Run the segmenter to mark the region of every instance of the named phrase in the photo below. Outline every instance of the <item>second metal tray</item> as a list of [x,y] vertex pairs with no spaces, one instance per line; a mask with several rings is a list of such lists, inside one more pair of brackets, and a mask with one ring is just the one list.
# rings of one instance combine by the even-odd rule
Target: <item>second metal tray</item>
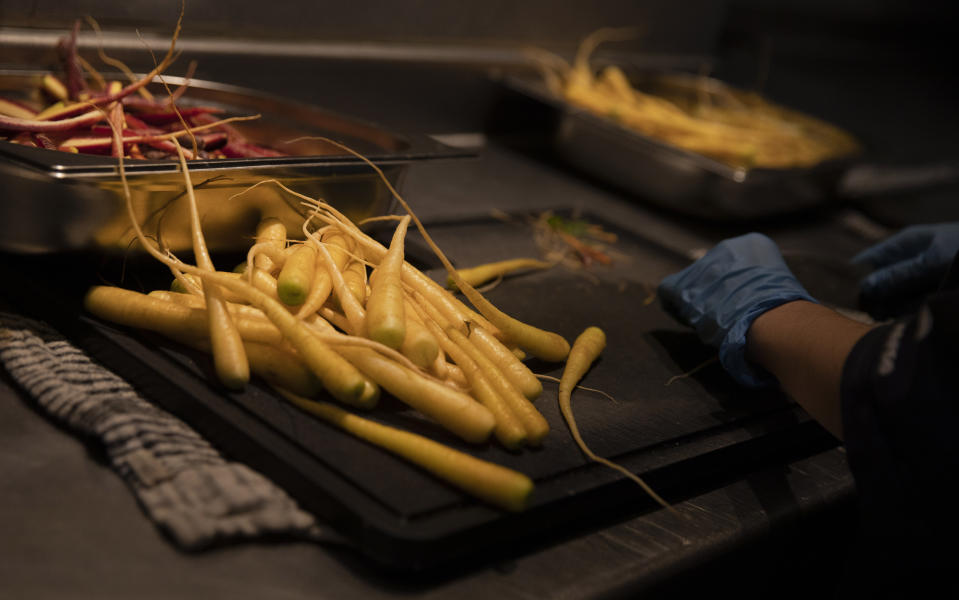
[[791,169],[737,168],[636,132],[556,97],[541,82],[511,76],[503,82],[511,90],[536,103],[541,109],[555,111],[553,138],[554,148],[562,159],[583,172],[631,193],[641,200],[687,215],[714,220],[730,221],[766,218],[805,210],[833,201],[839,182],[854,158],[829,160],[812,167]]

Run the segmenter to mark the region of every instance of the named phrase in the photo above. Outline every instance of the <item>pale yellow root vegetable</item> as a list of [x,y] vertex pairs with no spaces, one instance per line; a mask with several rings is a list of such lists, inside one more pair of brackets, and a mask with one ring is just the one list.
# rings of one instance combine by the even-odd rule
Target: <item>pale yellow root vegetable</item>
[[289,255],[276,279],[278,296],[283,303],[289,306],[299,306],[303,304],[309,295],[313,285],[316,268],[317,250],[310,244],[297,244]]
[[441,379],[446,378],[436,370],[436,363],[443,360],[437,340],[425,325],[422,317],[417,310],[410,298],[404,295],[403,301],[406,320],[406,333],[400,351],[419,367],[433,371]]
[[[205,309],[205,303],[202,297],[197,295],[159,290],[155,290],[148,292],[148,296],[198,309]],[[246,317],[252,319],[260,319],[269,322],[265,314],[259,309],[247,304],[243,304],[232,302],[227,302],[227,307],[235,317]],[[276,327],[269,323],[274,328]]]
[[602,329],[592,326],[582,332],[574,342],[562,375],[560,379],[558,395],[560,410],[575,441],[585,455],[590,459],[618,471],[636,483],[652,498],[662,506],[673,510],[668,503],[657,494],[639,477],[623,467],[591,451],[581,437],[571,409],[571,395],[578,383],[606,346],[606,336]]
[[[251,277],[240,273],[223,271],[217,271],[221,274],[238,279],[252,279],[252,285],[271,298],[278,300],[276,279],[267,272],[259,269],[253,269]],[[182,276],[175,279],[171,282],[170,291],[178,293],[190,293],[202,295],[202,282],[199,278],[189,274],[182,274]],[[229,302],[240,303],[246,303],[244,295],[228,289],[220,289],[224,299]]]
[[[301,396],[314,397],[323,390],[322,384],[317,378],[303,363],[297,355],[272,344],[266,344],[245,341],[244,346],[252,372],[270,384],[290,391]],[[210,345],[207,340],[192,338],[184,338],[177,341],[204,351],[209,351]]]
[[365,334],[366,311],[360,303],[352,294],[348,288],[342,273],[336,267],[334,259],[326,245],[317,243],[318,257],[325,266],[332,281],[333,291],[343,313],[346,317],[350,326],[348,330],[353,335],[361,336]]
[[[241,389],[249,382],[250,370],[242,339],[227,308],[221,289],[215,284],[203,285],[209,322],[209,331],[214,367],[218,377],[225,386],[231,389]],[[191,180],[189,176],[183,149],[174,137],[172,141],[176,147],[181,168],[183,172],[190,213],[190,220],[192,243],[198,267],[209,272],[216,271],[208,251],[202,231],[198,207]],[[119,141],[114,136],[114,143]]]
[[[526,442],[527,432],[517,417],[487,379],[484,373],[466,351],[461,348],[435,323],[427,321],[426,325],[438,340],[443,349],[459,368],[470,388],[470,393],[491,412],[495,420],[494,435],[505,448],[516,450]],[[451,327],[446,331],[457,331]]]
[[434,376],[441,380],[447,380],[449,377],[449,363],[447,362],[445,352],[440,348],[438,348],[437,354],[434,360],[430,365],[428,369]]
[[202,289],[200,281],[184,273],[178,269],[171,267],[169,269],[174,278],[170,286],[170,291],[184,293],[193,294],[202,297]]
[[366,266],[363,262],[351,259],[343,270],[343,275],[344,281],[353,298],[361,305],[365,305],[368,301],[367,294],[368,288]]
[[526,434],[526,440],[529,445],[539,446],[550,430],[549,424],[543,416],[519,390],[513,386],[507,378],[485,354],[471,343],[469,339],[461,333],[452,328],[446,331],[451,340],[469,356],[475,363],[480,371],[522,426]]
[[367,318],[366,322],[368,336],[372,339],[397,350],[402,346],[406,333],[406,320],[403,292],[401,281],[401,267],[404,261],[404,241],[410,218],[407,216],[402,219],[397,226],[387,253],[373,271],[370,282],[371,290],[366,303]]
[[[465,319],[453,296],[438,285],[429,285],[436,283],[426,277],[421,278],[414,275],[408,275],[404,269],[404,282],[407,286],[408,293],[416,302],[424,307],[428,305],[434,308],[436,313],[434,317],[444,329],[449,326],[453,326],[465,333],[468,331],[468,319]],[[410,270],[420,273],[414,269]]]
[[[268,324],[271,331],[279,332],[273,324],[260,309],[245,303],[227,302],[227,307],[235,320],[241,318],[250,321],[258,320],[264,322],[264,327]],[[159,290],[148,292],[148,296],[190,307],[196,309],[205,309],[205,303],[202,296]],[[237,325],[244,340],[248,340],[243,328]]]
[[[273,249],[277,252],[281,252],[285,247],[287,236],[287,231],[286,226],[278,219],[273,217],[269,217],[261,220],[258,224],[256,229],[254,246],[269,247]],[[253,267],[270,273],[274,268],[274,261],[265,253],[254,255]]]
[[454,364],[447,364],[446,369],[446,380],[451,383],[461,388],[467,388],[469,385],[468,381],[460,368]]
[[494,336],[482,327],[475,326],[470,329],[470,341],[488,357],[503,373],[516,388],[527,398],[532,400],[538,397],[542,391],[542,384],[535,374],[511,351],[507,348]]
[[[332,280],[324,260],[317,260],[313,284],[309,295],[297,313],[298,318],[304,318],[316,312],[326,303],[332,292]],[[346,265],[350,257],[349,252],[352,247],[351,239],[338,232],[321,236],[323,241],[319,242],[310,237],[310,243],[316,244],[323,243],[333,259],[333,263],[338,270],[342,270]]]
[[495,425],[494,417],[488,409],[465,394],[426,377],[383,356],[368,348],[341,346],[337,350],[368,377],[399,400],[429,417],[448,430],[468,442],[479,443],[487,440]]
[[[427,369],[437,378],[461,388],[467,388],[468,384],[460,369],[446,360],[446,356],[434,333],[428,324],[430,322],[425,310],[420,307],[418,302],[411,296],[406,296],[407,314],[412,316],[417,325],[422,326],[431,336],[437,347],[435,357]],[[435,331],[441,334],[450,325],[441,319],[441,322],[432,322],[436,327]],[[450,380],[455,377],[455,381]]]
[[[449,337],[448,332],[458,330],[448,324],[444,324],[442,317],[436,307],[431,306],[425,309],[411,302],[413,310],[424,311],[420,315],[422,322],[438,341],[442,349],[455,364],[446,366],[447,375],[456,378],[460,378],[458,387],[468,387],[471,394],[492,412],[497,424],[493,432],[502,445],[511,450],[519,448],[526,440],[526,429],[507,404],[492,386],[474,360]],[[438,316],[440,320],[431,320],[430,314]]]
[[484,317],[468,307],[437,283],[422,273],[411,267],[409,277],[404,269],[404,288],[410,296],[417,297],[420,304],[426,302],[437,308],[446,323],[442,327],[453,326],[467,334],[471,325],[480,326],[491,332],[498,338],[502,338],[502,333]]
[[305,325],[313,329],[325,342],[334,346],[348,346],[368,348],[375,351],[384,356],[413,371],[420,372],[420,368],[398,351],[364,337],[341,333],[334,328],[330,322],[318,315],[304,321]]
[[368,379],[364,384],[364,388],[358,400],[357,404],[361,406],[375,406],[379,400],[381,392],[380,386]]
[[[205,308],[196,308],[121,288],[106,286],[94,286],[89,289],[83,303],[86,310],[102,319],[118,324],[144,329],[179,338],[200,338],[208,336],[208,316]],[[274,324],[261,318],[238,316],[235,323],[243,340],[279,345],[283,339],[281,332]]]
[[[275,277],[263,270],[259,269],[254,269],[251,282],[254,288],[261,292],[271,299],[279,301],[278,292],[278,285]],[[245,301],[243,294],[237,294],[237,301]]]
[[418,366],[425,369],[429,369],[439,355],[439,345],[436,339],[421,322],[406,314],[406,323],[404,339],[399,351]]
[[377,423],[349,413],[329,403],[311,401],[280,390],[282,394],[298,407],[366,441],[389,451],[407,460],[460,489],[493,505],[511,511],[523,511],[535,485],[526,475],[499,465],[478,459],[422,436]]
[[[247,270],[252,264],[254,269],[259,269],[269,273],[275,272],[282,268],[288,256],[286,245],[278,245],[273,241],[266,241],[264,242],[258,242],[251,246],[247,254]],[[269,268],[257,266],[258,264],[268,266]]]
[[457,286],[483,316],[485,317],[509,339],[532,354],[544,360],[555,362],[565,360],[570,348],[569,343],[561,336],[553,332],[546,331],[520,321],[501,311],[459,276],[452,264],[431,237],[406,201],[395,189],[383,173],[381,169],[361,154],[343,144],[327,138],[318,137],[338,147],[362,160],[374,170],[389,190],[410,216],[423,238],[454,280]]
[[346,316],[328,307],[322,307],[317,314],[327,321],[334,325],[342,331],[353,334],[352,326]]
[[205,302],[201,296],[180,291],[154,290],[147,293],[148,296],[175,303],[187,306],[191,308],[205,308]]
[[[473,267],[457,270],[459,275],[472,286],[476,287],[493,280],[519,271],[538,270],[552,267],[553,263],[533,258],[521,257],[477,265]],[[452,290],[458,289],[452,276],[447,278],[447,287]]]

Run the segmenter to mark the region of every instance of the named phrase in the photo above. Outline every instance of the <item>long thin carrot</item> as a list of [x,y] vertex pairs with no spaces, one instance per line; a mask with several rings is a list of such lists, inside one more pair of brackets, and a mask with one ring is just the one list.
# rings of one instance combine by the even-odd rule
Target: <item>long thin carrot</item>
[[[332,294],[332,279],[325,261],[319,258],[316,262],[316,271],[314,276],[313,285],[307,298],[297,313],[298,318],[304,318],[318,311]],[[320,242],[311,238],[310,242],[316,244],[323,243],[333,259],[333,265],[341,271],[349,259],[350,239],[345,236],[338,231],[332,233],[323,235]]]
[[[284,248],[287,235],[287,231],[285,225],[278,219],[271,216],[260,221],[257,226],[255,236],[256,243],[254,247],[261,244],[277,252],[281,252]],[[273,260],[267,254],[257,254],[253,261],[253,267],[262,269],[268,272],[272,270],[274,266]]]
[[373,272],[370,293],[366,303],[367,317],[367,331],[370,338],[396,349],[401,347],[406,334],[406,320],[401,279],[401,268],[404,261],[404,240],[410,219],[407,215],[398,224],[386,255]]
[[401,352],[421,368],[427,369],[434,365],[440,352],[439,344],[420,318],[411,305],[412,301],[404,297],[404,303],[406,323],[406,330],[403,342],[400,348]]
[[[84,307],[88,312],[111,322],[179,337],[208,337],[209,327],[206,308],[198,308],[121,288],[108,286],[93,286],[88,290],[84,299]],[[235,322],[243,340],[276,344],[283,340],[283,335],[275,325],[268,320],[237,315]]]
[[[522,424],[503,399],[492,386],[475,361],[446,334],[440,328],[435,322],[427,320],[425,324],[429,327],[445,351],[460,369],[470,386],[472,395],[478,399],[490,412],[494,416],[495,424],[493,433],[503,446],[512,450],[518,449],[526,440],[527,434]],[[451,327],[446,331],[457,331]]]
[[475,326],[470,329],[470,339],[476,347],[480,349],[504,374],[526,398],[532,400],[538,397],[542,392],[542,384],[533,372],[512,352],[507,348],[493,335],[484,328],[479,326]]
[[367,348],[341,346],[337,350],[372,380],[401,401],[427,416],[466,441],[477,443],[487,440],[495,425],[494,417],[487,408],[469,396],[397,363]]
[[[554,263],[527,257],[521,257],[477,265],[469,268],[457,269],[458,275],[475,287],[520,270],[529,270],[544,269],[552,267]],[[456,289],[455,279],[448,277],[446,286],[451,289]]]
[[341,309],[349,322],[351,331],[355,335],[363,335],[366,327],[366,311],[349,289],[345,281],[342,273],[336,266],[335,260],[325,244],[316,240],[315,246],[318,251],[318,258],[325,264],[331,279],[334,294],[339,301]]
[[600,355],[606,344],[606,336],[603,330],[592,325],[582,332],[575,340],[559,383],[559,407],[575,441],[585,455],[592,460],[605,465],[621,473],[636,483],[652,498],[664,507],[673,510],[671,506],[663,499],[639,477],[623,467],[607,459],[597,455],[586,445],[581,436],[571,409],[571,394],[579,381],[589,369],[592,364]]
[[495,506],[511,511],[523,511],[534,488],[533,482],[526,475],[499,465],[476,458],[419,435],[383,425],[350,413],[328,403],[311,401],[282,390],[277,390],[296,406],[356,436],[406,459],[461,489]]
[[533,446],[539,446],[550,430],[549,424],[543,416],[521,392],[513,385],[502,371],[480,350],[463,334],[454,329],[450,329],[448,333],[451,339],[470,356],[493,387],[522,425],[526,433],[527,442]]
[[[216,372],[221,382],[230,389],[241,389],[250,379],[250,369],[243,342],[227,307],[219,286],[208,282],[203,288],[209,320],[211,348]],[[202,231],[197,202],[182,147],[174,140],[184,178],[190,212],[190,222],[194,253],[199,268],[211,272],[215,271]]]
[[297,244],[285,262],[277,277],[277,292],[280,299],[288,306],[299,306],[303,304],[309,295],[315,279],[317,254],[316,249],[310,244]]

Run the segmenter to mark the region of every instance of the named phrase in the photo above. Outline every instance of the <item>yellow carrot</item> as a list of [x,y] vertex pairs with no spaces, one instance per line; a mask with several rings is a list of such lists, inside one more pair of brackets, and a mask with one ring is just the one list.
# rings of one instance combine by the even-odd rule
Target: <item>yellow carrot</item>
[[407,311],[406,318],[405,335],[400,349],[401,353],[409,358],[413,363],[422,368],[427,369],[434,363],[439,354],[439,345],[436,339],[426,328],[422,322],[412,318]]
[[[209,321],[211,348],[216,373],[223,384],[232,389],[240,389],[249,381],[250,371],[242,339],[226,306],[222,291],[216,284],[210,284],[203,287]],[[209,254],[202,231],[197,203],[182,147],[174,138],[173,143],[176,147],[181,168],[183,172],[190,212],[190,222],[193,247],[198,267],[212,273],[215,269]]]
[[366,303],[367,317],[366,323],[368,336],[374,340],[397,350],[401,347],[406,334],[406,320],[403,293],[401,282],[401,267],[404,261],[404,240],[410,219],[407,215],[400,221],[394,233],[388,252],[376,267],[371,278],[371,291]]
[[[252,276],[235,272],[218,271],[217,272],[236,279],[252,279],[252,285],[273,299],[278,299],[276,279],[264,270],[258,269],[252,269]],[[170,291],[178,293],[191,293],[202,294],[202,281],[196,276],[185,273],[171,283]],[[244,295],[221,287],[223,298],[229,302],[241,303],[246,302]]]
[[606,336],[604,331],[597,327],[591,326],[582,332],[575,340],[559,383],[558,397],[560,410],[575,441],[585,455],[590,459],[618,471],[636,483],[653,499],[666,508],[671,508],[668,503],[657,494],[639,477],[623,467],[592,452],[581,437],[571,409],[571,396],[575,387],[604,349],[606,344]]
[[[166,335],[181,337],[202,337],[208,335],[208,320],[205,308],[196,308],[121,288],[106,286],[94,286],[89,289],[84,300],[85,309],[99,317],[118,324],[150,330]],[[242,338],[247,341],[277,344],[284,338],[280,331],[272,322],[263,319],[238,316],[235,322]]]
[[312,287],[316,269],[316,262],[317,252],[311,244],[297,244],[288,256],[277,278],[277,293],[281,301],[288,306],[301,306],[308,296]]
[[368,348],[341,346],[337,350],[367,376],[398,399],[427,416],[466,441],[477,443],[486,441],[495,426],[494,418],[488,409],[465,394],[428,378],[389,359]]
[[461,388],[467,388],[469,384],[462,370],[456,364],[446,364],[446,381],[455,385]]
[[[323,390],[322,384],[300,359],[296,354],[283,349],[276,345],[245,341],[244,346],[253,373],[272,385],[286,389],[301,396],[314,397]],[[211,349],[208,340],[194,338],[183,338],[178,341],[207,352]]]
[[493,433],[503,446],[511,450],[518,449],[526,440],[527,434],[522,424],[493,387],[479,367],[466,351],[461,348],[449,337],[448,332],[456,330],[450,326],[445,333],[435,322],[427,320],[425,324],[431,331],[443,349],[459,368],[470,388],[471,394],[493,414],[495,422]]
[[281,390],[282,394],[298,407],[364,440],[387,450],[411,462],[468,493],[501,508],[512,511],[523,510],[534,487],[532,480],[522,473],[474,457],[446,446],[422,436],[377,423],[350,413],[328,403],[310,401]]
[[339,302],[340,306],[350,325],[349,331],[354,335],[363,335],[365,331],[366,311],[353,295],[348,288],[343,275],[336,267],[333,257],[326,245],[317,243],[318,258],[324,263],[331,278],[334,293]]
[[[326,262],[319,258],[316,262],[316,271],[314,277],[313,285],[307,298],[297,313],[298,318],[304,318],[318,311],[329,298],[332,291],[332,280]],[[332,258],[334,266],[339,270],[343,270],[349,259],[350,239],[339,232],[322,236],[322,242],[311,238],[309,242],[315,244],[324,243]]]
[[483,328],[477,326],[470,329],[470,339],[504,374],[517,389],[527,398],[531,400],[536,398],[542,393],[542,384],[536,376],[520,359],[489,332]]
[[526,433],[526,440],[530,445],[538,446],[550,431],[549,424],[543,416],[519,390],[514,387],[506,377],[482,351],[475,347],[465,335],[451,328],[447,332],[451,340],[464,350],[477,366],[506,405],[522,426]]
[[[551,267],[553,263],[533,258],[523,257],[481,264],[473,267],[457,270],[460,277],[474,287],[518,271],[544,269]],[[452,290],[457,289],[455,281],[451,275],[447,280],[447,287]]]
[[439,344],[434,336],[427,328],[410,298],[403,297],[406,321],[406,333],[400,351],[417,365],[428,370],[439,359],[441,360]]
[[[285,225],[278,219],[271,217],[263,219],[258,223],[255,234],[256,246],[269,247],[278,252],[284,249],[287,237],[287,230]],[[274,261],[265,253],[260,254],[256,254],[253,263],[253,267],[269,272],[273,270],[274,266]]]
[[345,284],[354,299],[361,305],[365,305],[368,301],[367,284],[367,275],[366,266],[362,261],[352,260],[347,263],[343,270],[343,276]]

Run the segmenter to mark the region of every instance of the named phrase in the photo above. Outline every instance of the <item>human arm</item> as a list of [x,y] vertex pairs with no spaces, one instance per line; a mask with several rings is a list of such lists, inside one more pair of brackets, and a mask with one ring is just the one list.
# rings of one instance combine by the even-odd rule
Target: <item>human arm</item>
[[869,328],[816,303],[789,270],[772,240],[759,234],[749,234],[721,242],[700,260],[681,271],[664,279],[659,290],[664,306],[681,321],[694,327],[704,342],[718,349],[722,365],[732,377],[745,386],[754,387],[779,382],[785,391],[834,434],[841,435],[840,387],[843,365],[850,349]]
[[801,300],[781,305],[764,313],[755,319],[747,334],[747,360],[764,368],[778,380],[783,390],[825,428],[838,438],[843,439],[840,395],[843,367],[850,352],[857,343],[872,327],[848,318],[824,306]]

